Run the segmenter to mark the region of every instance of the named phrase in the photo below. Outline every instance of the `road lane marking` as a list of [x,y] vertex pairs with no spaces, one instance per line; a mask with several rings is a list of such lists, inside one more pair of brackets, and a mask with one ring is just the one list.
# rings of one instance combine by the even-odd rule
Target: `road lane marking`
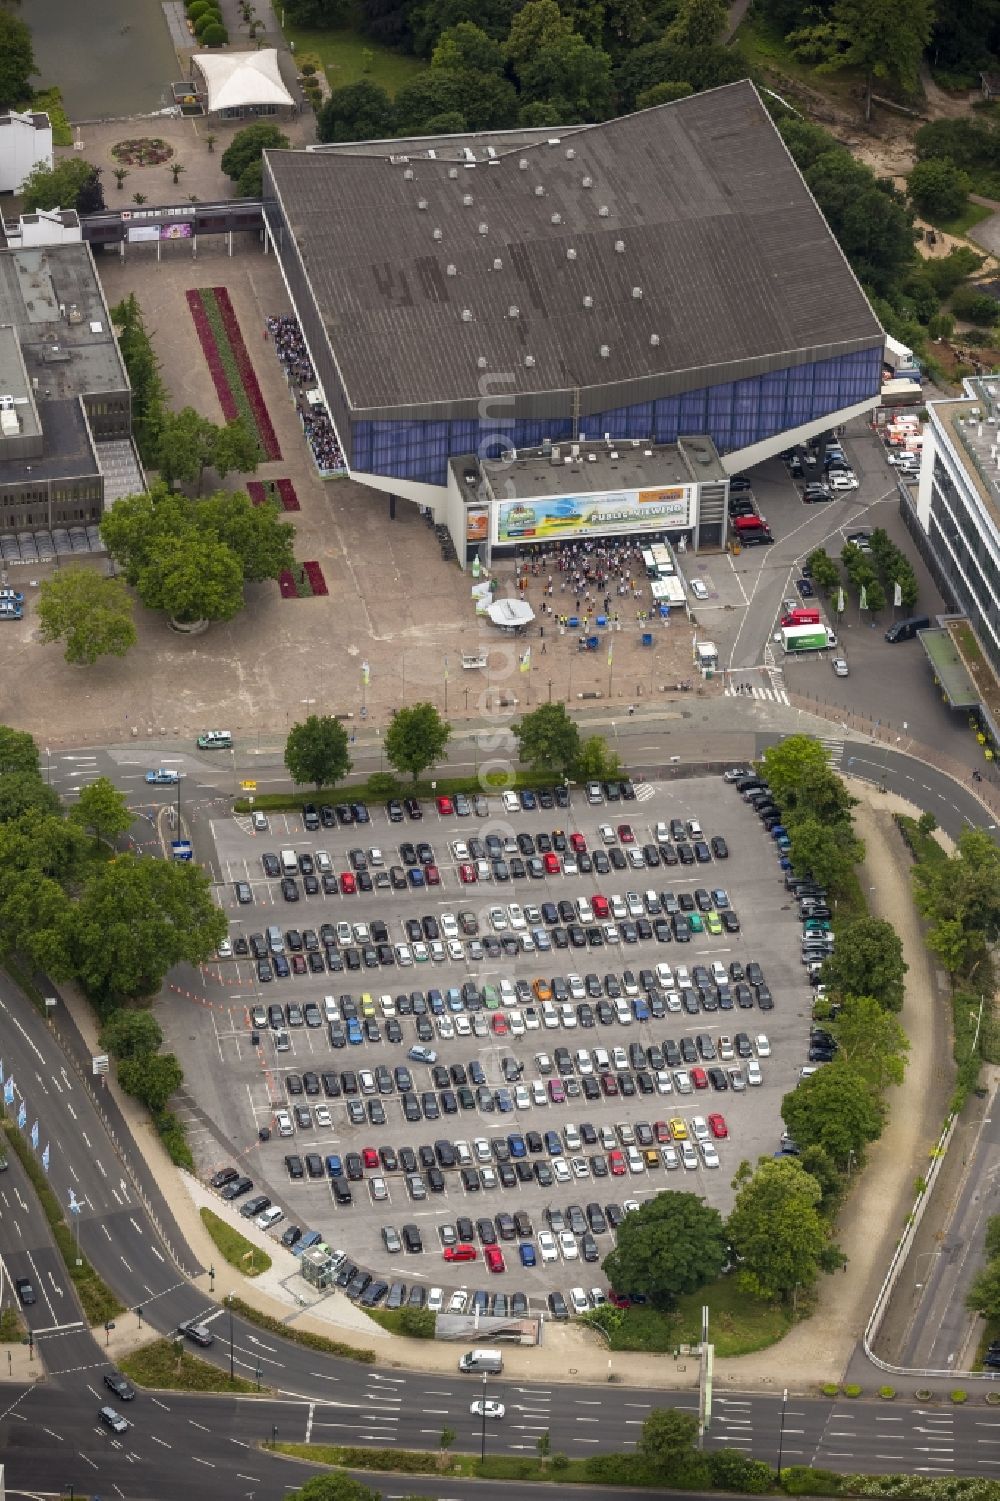
[[172,1448],[171,1444],[164,1440],[153,1434],[149,1434],[152,1441],[156,1442],[162,1446],[168,1448]]

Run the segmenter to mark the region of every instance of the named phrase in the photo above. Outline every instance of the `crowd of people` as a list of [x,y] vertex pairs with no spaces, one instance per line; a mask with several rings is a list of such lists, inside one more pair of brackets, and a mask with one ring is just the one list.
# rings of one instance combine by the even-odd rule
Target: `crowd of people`
[[296,410],[317,466],[321,473],[340,472],[346,468],[344,455],[325,407],[309,402],[307,393],[315,387],[315,372],[297,320],[289,316],[270,316],[266,319],[265,336],[273,344],[294,395]]

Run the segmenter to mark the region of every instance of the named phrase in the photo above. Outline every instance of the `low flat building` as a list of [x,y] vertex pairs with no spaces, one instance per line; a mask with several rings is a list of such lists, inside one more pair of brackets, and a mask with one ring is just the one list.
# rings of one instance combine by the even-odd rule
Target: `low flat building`
[[7,111],[0,114],[0,193],[16,193],[36,166],[53,167],[53,143],[51,123],[48,114],[42,111]]

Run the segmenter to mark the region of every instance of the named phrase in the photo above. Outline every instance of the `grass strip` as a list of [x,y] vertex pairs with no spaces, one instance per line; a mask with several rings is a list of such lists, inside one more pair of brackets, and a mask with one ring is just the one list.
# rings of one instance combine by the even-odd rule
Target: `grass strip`
[[695,1345],[701,1341],[701,1308],[708,1305],[717,1357],[728,1358],[749,1354],[769,1347],[784,1337],[795,1321],[792,1311],[778,1304],[752,1297],[741,1291],[734,1277],[723,1277],[695,1293],[681,1298],[675,1311],[666,1312],[645,1304],[620,1310],[608,1304],[586,1316],[584,1320],[602,1329],[612,1351],[643,1351],[649,1353],[669,1353],[684,1345]]
[[436,1315],[425,1308],[416,1308],[405,1307],[397,1309],[380,1308],[365,1310],[372,1320],[391,1333],[405,1337],[420,1339],[434,1339],[436,1328]]
[[24,1332],[21,1319],[14,1305],[9,1305],[0,1310],[0,1344],[20,1344]]
[[461,1478],[505,1479],[583,1484],[606,1483],[663,1489],[663,1479],[650,1476],[639,1456],[603,1455],[574,1460],[558,1453],[547,1458],[488,1455],[485,1461],[474,1455],[448,1452],[416,1451],[278,1442],[276,1451],[311,1462],[348,1469]]
[[200,1217],[216,1247],[225,1261],[248,1277],[255,1277],[271,1268],[272,1260],[268,1254],[248,1240],[234,1228],[208,1208],[202,1207],[200,1211]]
[[74,1235],[64,1219],[61,1208],[42,1167],[13,1123],[5,1120],[3,1124],[10,1144],[32,1183],[67,1270],[76,1290],[87,1322],[92,1326],[101,1325],[124,1312],[124,1308],[82,1254],[78,1260]]
[[174,1340],[159,1339],[123,1357],[119,1364],[120,1371],[138,1385],[146,1388],[201,1392],[245,1393],[258,1391],[257,1384],[241,1377],[230,1378],[227,1372],[183,1350],[178,1354]]
[[298,1328],[257,1309],[237,1296],[228,1300],[228,1305],[245,1320],[301,1346],[365,1364],[375,1364],[375,1354],[373,1349],[356,1348],[348,1344]]
[[[385,773],[374,773],[377,780],[374,789],[365,781],[317,790],[255,795],[252,808],[269,810],[300,809],[306,802],[325,803],[355,801],[360,797],[373,801],[383,801],[389,798],[414,797],[428,799],[442,795],[489,793],[495,795],[501,790],[539,787],[539,778],[526,773],[521,775],[499,772],[480,777],[435,778],[433,789],[429,780],[415,782],[387,778]],[[251,804],[244,797],[234,802],[234,812],[251,812]]]
[[63,103],[61,92],[57,85],[37,92],[32,96],[31,109],[46,112],[49,116],[53,134],[53,146],[69,147],[74,144],[73,131]]

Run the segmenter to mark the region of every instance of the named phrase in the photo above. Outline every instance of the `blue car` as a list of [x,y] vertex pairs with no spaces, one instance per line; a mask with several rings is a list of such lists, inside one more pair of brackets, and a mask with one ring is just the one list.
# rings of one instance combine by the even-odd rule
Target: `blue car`
[[337,1154],[330,1154],[326,1156],[326,1166],[328,1174],[331,1179],[342,1177],[343,1171],[342,1160]]
[[415,889],[424,887],[425,883],[424,870],[419,867],[410,867],[407,872],[408,879],[411,887]]
[[180,781],[179,773],[174,770],[166,768],[160,768],[155,770],[150,770],[145,773],[145,780],[148,785],[175,785]]
[[637,1021],[644,1021],[650,1019],[650,1011],[647,1002],[643,997],[638,996],[633,998],[633,1008],[634,1016]]
[[496,1093],[496,1101],[498,1109],[502,1113],[508,1113],[513,1111],[513,1101],[508,1088],[499,1088]]
[[318,1244],[322,1239],[321,1233],[314,1230],[306,1232],[299,1240],[292,1249],[293,1256],[301,1257],[307,1249],[314,1245]]
[[347,1020],[346,1026],[347,1032],[347,1038],[349,1045],[360,1045],[363,1041],[363,1036],[360,1021],[356,1019]]
[[518,1133],[513,1133],[508,1135],[507,1140],[511,1158],[515,1160],[522,1159],[526,1156],[526,1145],[524,1137]]
[[523,1267],[535,1267],[537,1259],[534,1246],[528,1242],[521,1242],[518,1249],[521,1263]]

